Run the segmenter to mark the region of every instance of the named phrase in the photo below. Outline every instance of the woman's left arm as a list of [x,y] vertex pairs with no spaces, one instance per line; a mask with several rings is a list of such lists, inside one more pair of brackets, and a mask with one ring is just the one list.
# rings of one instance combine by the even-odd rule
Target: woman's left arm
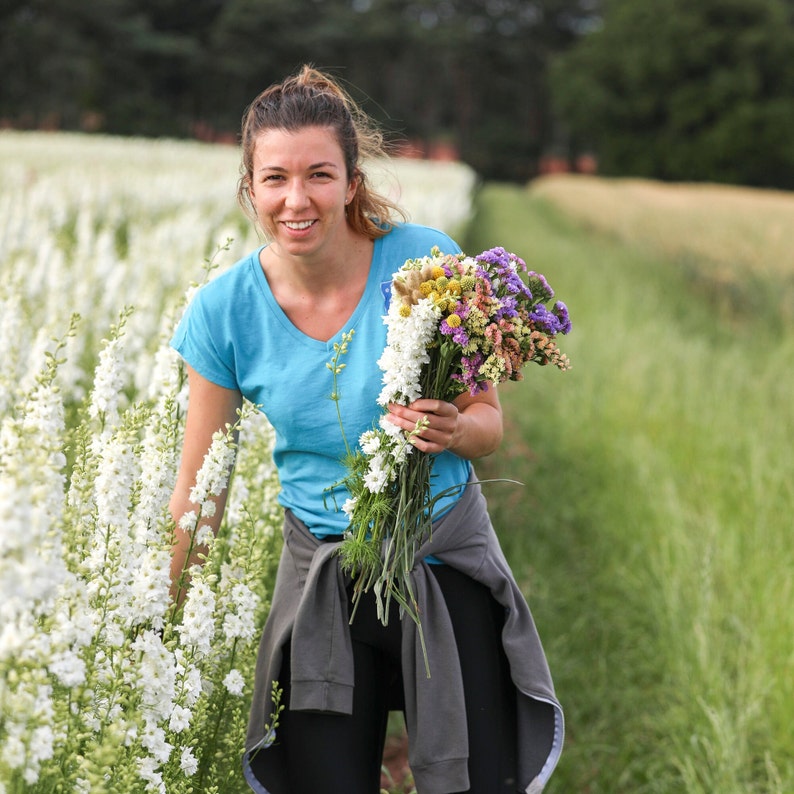
[[452,402],[430,399],[420,399],[407,406],[389,404],[390,420],[409,433],[423,417],[427,419],[427,426],[413,438],[413,444],[419,450],[430,454],[448,450],[465,459],[476,459],[490,454],[496,450],[501,442],[503,434],[502,412],[496,388],[490,385],[487,390],[472,396],[467,392],[459,396]]

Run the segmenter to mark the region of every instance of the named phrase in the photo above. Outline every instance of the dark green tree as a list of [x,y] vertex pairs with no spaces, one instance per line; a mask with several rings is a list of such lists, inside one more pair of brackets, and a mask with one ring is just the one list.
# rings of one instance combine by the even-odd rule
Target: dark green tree
[[551,82],[559,112],[568,127],[572,150],[594,149],[603,174],[632,175],[680,181],[710,181],[785,188],[794,188],[794,20],[791,0],[611,0],[606,7],[603,28],[590,34],[553,64]]
[[601,0],[81,0],[0,0],[0,121],[20,126],[95,129],[111,133],[180,136],[223,133],[234,137],[246,105],[262,88],[309,61],[345,80],[354,96],[396,137],[452,144],[484,177],[523,181],[537,171],[537,161],[553,142],[554,131],[547,80],[549,57],[569,47],[596,17]]

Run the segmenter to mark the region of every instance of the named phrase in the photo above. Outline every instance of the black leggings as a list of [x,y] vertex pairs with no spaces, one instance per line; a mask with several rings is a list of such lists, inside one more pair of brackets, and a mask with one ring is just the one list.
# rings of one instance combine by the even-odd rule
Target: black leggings
[[[400,622],[395,610],[385,628],[377,619],[374,598],[370,593],[362,598],[351,628],[355,669],[355,683],[352,715],[284,711],[280,717],[279,740],[285,754],[290,794],[315,794],[322,791],[338,791],[347,794],[378,794],[388,711],[401,709]],[[430,565],[444,595],[454,629],[461,665],[468,727],[470,794],[513,794],[516,790],[516,697],[500,638],[504,613],[486,588],[448,566]],[[281,676],[285,704],[289,703],[289,658],[286,654]],[[256,774],[255,758],[251,766]]]

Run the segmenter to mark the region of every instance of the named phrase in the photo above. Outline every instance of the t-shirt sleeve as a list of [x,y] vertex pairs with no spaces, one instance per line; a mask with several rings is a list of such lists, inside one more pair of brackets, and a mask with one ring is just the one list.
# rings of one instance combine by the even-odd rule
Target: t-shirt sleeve
[[211,311],[208,292],[203,288],[197,292],[184,314],[171,340],[171,345],[194,370],[211,382],[223,387],[233,389],[239,388],[235,372],[233,349],[223,317],[223,311]]

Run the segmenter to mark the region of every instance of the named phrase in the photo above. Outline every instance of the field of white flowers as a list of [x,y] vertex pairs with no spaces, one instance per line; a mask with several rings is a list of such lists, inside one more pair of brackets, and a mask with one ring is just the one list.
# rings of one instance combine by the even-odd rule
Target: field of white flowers
[[[196,570],[182,610],[175,609],[169,594],[171,526],[166,509],[177,467],[187,394],[181,366],[167,343],[192,290],[259,242],[255,231],[235,205],[238,153],[233,147],[67,135],[0,132],[0,635],[0,794],[62,792],[146,791],[199,793],[243,791],[238,766],[247,715],[248,686],[280,543],[277,480],[270,461],[271,430],[265,417],[248,407],[241,413],[239,448],[219,436],[193,495],[199,517],[204,500],[227,485],[224,473],[232,455],[237,457],[226,518],[200,573]],[[383,189],[402,200],[412,219],[456,232],[468,221],[476,179],[463,165],[397,162],[377,166]]]

